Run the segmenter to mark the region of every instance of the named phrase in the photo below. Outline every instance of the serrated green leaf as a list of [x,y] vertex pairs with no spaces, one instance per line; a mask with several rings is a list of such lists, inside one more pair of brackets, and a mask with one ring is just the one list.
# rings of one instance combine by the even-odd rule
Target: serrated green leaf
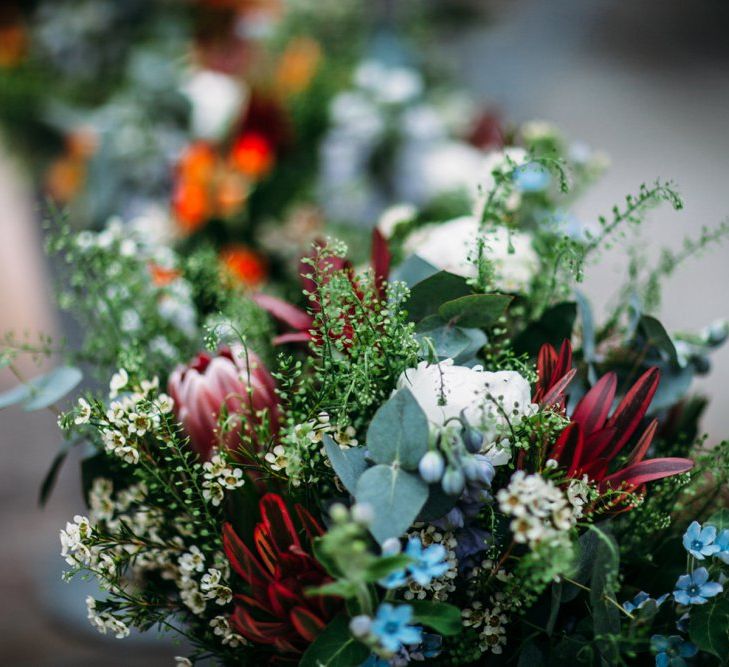
[[426,626],[445,636],[451,636],[456,635],[462,630],[462,622],[460,609],[453,605],[440,602],[424,600],[415,600],[407,602],[413,609],[413,620]]
[[357,480],[367,467],[367,463],[365,459],[365,447],[357,447],[346,450],[342,450],[339,446],[330,436],[325,434],[323,440],[325,450],[334,470],[344,486],[354,496]]
[[427,418],[409,389],[405,388],[400,390],[378,409],[371,422],[367,434],[367,447],[371,458],[377,463],[386,464],[396,463],[405,469],[410,470],[416,469],[420,460],[427,450],[429,434]]
[[512,299],[511,296],[495,294],[470,294],[443,303],[438,309],[438,314],[446,320],[466,328],[485,328],[491,326],[503,315]]
[[722,660],[726,659],[729,654],[729,597],[718,597],[703,605],[697,605],[692,608],[690,618],[689,633],[691,640],[702,650],[714,654]]
[[358,480],[355,497],[357,502],[370,505],[374,513],[374,520],[370,526],[370,532],[380,544],[392,537],[399,537],[411,526],[424,504],[428,496],[428,485],[416,475],[407,472],[401,468],[387,465],[376,465],[365,472]]
[[300,667],[353,667],[359,665],[366,660],[371,652],[367,647],[352,637],[348,625],[348,619],[342,615],[335,617],[308,648],[301,658]]

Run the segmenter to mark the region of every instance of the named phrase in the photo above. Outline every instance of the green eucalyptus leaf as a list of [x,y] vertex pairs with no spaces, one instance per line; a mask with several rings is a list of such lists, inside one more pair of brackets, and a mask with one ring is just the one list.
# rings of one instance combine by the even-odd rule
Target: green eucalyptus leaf
[[411,287],[437,273],[439,269],[417,255],[411,255],[401,263],[392,273],[390,277],[390,281],[396,281],[403,282]]
[[354,638],[349,631],[348,620],[345,616],[339,615],[333,619],[308,648],[301,658],[300,667],[353,667],[359,665],[368,658],[370,651],[366,646]]
[[486,334],[478,328],[465,328],[448,323],[441,317],[437,315],[432,315],[421,321],[416,327],[416,338],[421,344],[421,356],[427,357],[434,348],[438,360],[453,359],[455,364],[461,364],[473,358],[488,341]]
[[432,521],[443,517],[453,508],[459,498],[444,492],[440,483],[429,484],[429,493],[427,501],[423,507],[418,517],[418,521]]
[[444,271],[440,271],[419,282],[412,287],[410,295],[404,307],[408,314],[410,321],[417,322],[430,315],[437,314],[440,305],[448,301],[470,294],[472,291],[465,278]]
[[443,303],[438,309],[438,314],[446,320],[467,328],[486,328],[491,326],[503,315],[512,299],[511,296],[496,294],[470,294]]
[[26,400],[32,395],[32,390],[29,384],[22,384],[0,394],[0,409],[6,408]]
[[344,486],[353,496],[358,478],[367,469],[367,463],[365,459],[365,447],[356,447],[345,450],[341,449],[340,447],[329,435],[325,434],[323,440],[325,450],[334,470]]
[[398,391],[383,405],[375,413],[367,432],[367,446],[370,456],[375,462],[385,464],[396,463],[409,471],[416,469],[420,460],[428,449],[429,429],[426,416],[409,389],[403,388]]
[[376,465],[362,474],[357,483],[355,498],[357,502],[370,505],[374,514],[374,520],[370,526],[370,532],[380,544],[392,537],[400,537],[413,523],[428,497],[428,486],[419,476],[407,472],[398,466]]
[[545,310],[540,319],[531,324],[514,339],[513,344],[516,353],[527,353],[532,357],[536,356],[542,344],[549,343],[558,349],[564,340],[571,338],[573,326],[576,319],[577,307],[574,302],[562,302]]
[[64,462],[72,448],[81,441],[75,438],[74,440],[64,441],[58,451],[52,462],[50,467],[41,485],[39,493],[39,504],[41,507],[45,505],[56,483],[59,473]]
[[659,320],[651,316],[643,315],[639,318],[638,329],[645,337],[649,344],[653,345],[667,356],[669,360],[674,366],[678,366],[678,358],[674,343],[669,335]]
[[35,378],[26,384],[30,389],[30,393],[23,406],[25,411],[31,411],[49,407],[65,396],[81,382],[83,375],[78,368],[65,366],[61,366],[44,375]]
[[689,634],[692,642],[702,650],[714,654],[723,662],[729,654],[729,597],[717,597],[705,604],[692,607],[690,617]]
[[452,636],[456,635],[461,631],[462,627],[461,613],[459,608],[453,605],[441,602],[425,600],[415,600],[407,602],[413,609],[413,620],[426,626],[445,636]]

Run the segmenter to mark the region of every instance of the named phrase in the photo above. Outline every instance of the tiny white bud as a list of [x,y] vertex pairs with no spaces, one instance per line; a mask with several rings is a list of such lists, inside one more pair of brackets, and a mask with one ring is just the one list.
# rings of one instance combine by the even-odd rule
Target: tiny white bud
[[357,615],[350,620],[349,628],[353,636],[357,638],[364,638],[369,635],[372,622],[371,618],[365,615]]

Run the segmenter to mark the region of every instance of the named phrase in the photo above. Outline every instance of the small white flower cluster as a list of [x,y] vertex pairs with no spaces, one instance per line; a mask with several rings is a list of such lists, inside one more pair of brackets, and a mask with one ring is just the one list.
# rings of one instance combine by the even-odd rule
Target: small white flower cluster
[[217,454],[203,464],[204,475],[203,488],[203,497],[214,506],[219,506],[223,501],[225,494],[225,490],[232,490],[241,487],[245,482],[242,469],[231,467],[221,454]]
[[66,527],[60,531],[61,550],[61,554],[69,565],[74,566],[86,566],[91,564],[92,560],[92,553],[90,543],[93,531],[88,518],[80,515],[75,515],[73,522],[67,522]]
[[215,635],[221,638],[221,643],[225,646],[229,646],[232,648],[236,648],[241,645],[248,643],[246,639],[232,630],[227,617],[225,616],[216,616],[211,620],[209,624]]
[[409,537],[419,538],[424,548],[436,544],[442,544],[447,551],[446,560],[449,569],[441,576],[433,579],[426,587],[410,580],[403,594],[404,600],[416,600],[431,599],[443,602],[448,600],[450,594],[456,591],[456,587],[454,582],[458,574],[458,562],[455,551],[458,543],[453,532],[441,530],[432,525],[408,533]]
[[[167,394],[158,392],[159,383],[157,377],[150,381],[142,381],[138,387],[130,386],[129,376],[125,369],[121,369],[111,377],[109,395],[111,399],[116,399],[123,390],[130,390],[117,400],[111,402],[105,414],[106,425],[101,431],[104,444],[107,452],[116,456],[129,464],[138,464],[140,454],[139,449],[140,439],[149,433],[154,433],[159,430],[162,423],[162,417],[172,412],[173,400]],[[161,439],[167,434],[160,434]]]
[[571,492],[565,493],[551,481],[538,474],[527,474],[521,470],[514,473],[508,486],[498,492],[496,497],[501,511],[508,516],[513,517],[510,527],[516,542],[527,544],[533,549],[542,542],[562,540],[568,531],[575,526],[581,514],[585,499],[582,481],[570,485]]
[[481,601],[473,601],[468,608],[463,609],[461,613],[463,625],[479,631],[479,648],[482,653],[490,652],[496,654],[501,654],[506,643],[506,626],[509,619],[503,607],[492,598],[490,602],[490,607],[485,608]]
[[[232,599],[232,590],[226,583],[229,578],[229,568],[223,553],[216,553],[213,558],[215,567],[206,567],[206,557],[198,547],[194,545],[178,558],[178,575],[176,583],[180,592],[180,597],[184,604],[195,614],[199,615],[205,612],[208,601],[212,600],[221,607],[229,604]],[[194,578],[201,575],[199,582]]]
[[122,639],[128,637],[130,633],[129,627],[122,621],[116,618],[111,614],[107,612],[97,612],[96,607],[96,601],[93,597],[89,596],[86,598],[87,614],[90,623],[102,634],[110,633],[118,639]]

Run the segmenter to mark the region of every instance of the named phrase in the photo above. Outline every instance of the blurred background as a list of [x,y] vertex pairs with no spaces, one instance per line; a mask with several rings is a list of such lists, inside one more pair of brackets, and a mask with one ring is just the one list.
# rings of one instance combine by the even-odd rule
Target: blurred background
[[[573,212],[582,220],[594,220],[642,184],[658,178],[674,180],[685,200],[685,210],[656,209],[641,232],[640,242],[655,257],[662,246],[679,247],[684,237],[729,217],[729,6],[719,0],[622,2],[618,0],[520,0],[516,2],[444,2],[437,2],[369,3],[353,3],[347,16],[330,14],[325,1],[305,20],[324,24],[315,36],[319,46],[342,41],[363,53],[388,46],[393,57],[433,72],[426,82],[448,72],[449,81],[492,117],[515,123],[538,118],[553,122],[569,137],[605,151],[610,158],[609,170],[578,202]],[[215,77],[190,77],[178,86],[175,72],[193,49],[204,73],[229,70],[258,57],[249,47],[284,9],[277,3],[209,3],[226,13],[247,5],[245,40],[222,38],[215,13],[189,16],[187,3],[126,3],[127,14],[98,9],[107,3],[56,2],[4,3],[0,13],[0,132],[0,329],[73,336],[73,330],[58,313],[53,302],[53,269],[42,250],[43,196],[50,193],[69,207],[73,223],[97,227],[113,212],[132,216],[169,199],[178,224],[196,234],[202,214],[181,160],[219,131],[208,122],[217,110],[193,105],[192,125],[184,125],[184,96],[209,98],[212,89],[230,105],[256,88],[231,88]],[[0,490],[3,539],[0,545],[0,661],[32,666],[138,665],[172,664],[177,651],[171,641],[143,637],[116,643],[87,629],[81,585],[62,585],[57,531],[82,505],[74,464],[64,466],[55,494],[44,510],[37,507],[38,488],[59,444],[53,415],[10,409],[0,412]],[[669,330],[696,330],[718,317],[729,317],[729,251],[720,246],[686,265],[667,283],[660,317]],[[272,145],[256,143],[251,117],[229,150],[248,181],[231,180],[216,206],[238,207],[245,198],[249,217],[256,200],[239,194],[265,167]],[[714,441],[729,435],[729,412],[726,407],[729,378],[729,347],[714,355],[712,373],[696,382],[696,389],[714,396],[703,425]],[[585,290],[597,304],[608,304],[626,269],[618,248],[587,273]],[[316,54],[309,43],[301,43],[286,85],[295,86]],[[260,267],[247,255],[239,256],[247,280],[255,280]],[[291,171],[305,169],[312,154],[303,151]],[[233,228],[215,221],[210,229],[221,238]],[[2,370],[0,389],[14,385],[13,375]],[[308,222],[287,228],[287,233],[306,235]],[[333,66],[328,82],[344,75]],[[31,375],[38,371],[31,364],[20,371]],[[309,118],[311,132],[325,136]],[[346,50],[340,62],[358,55]]]

